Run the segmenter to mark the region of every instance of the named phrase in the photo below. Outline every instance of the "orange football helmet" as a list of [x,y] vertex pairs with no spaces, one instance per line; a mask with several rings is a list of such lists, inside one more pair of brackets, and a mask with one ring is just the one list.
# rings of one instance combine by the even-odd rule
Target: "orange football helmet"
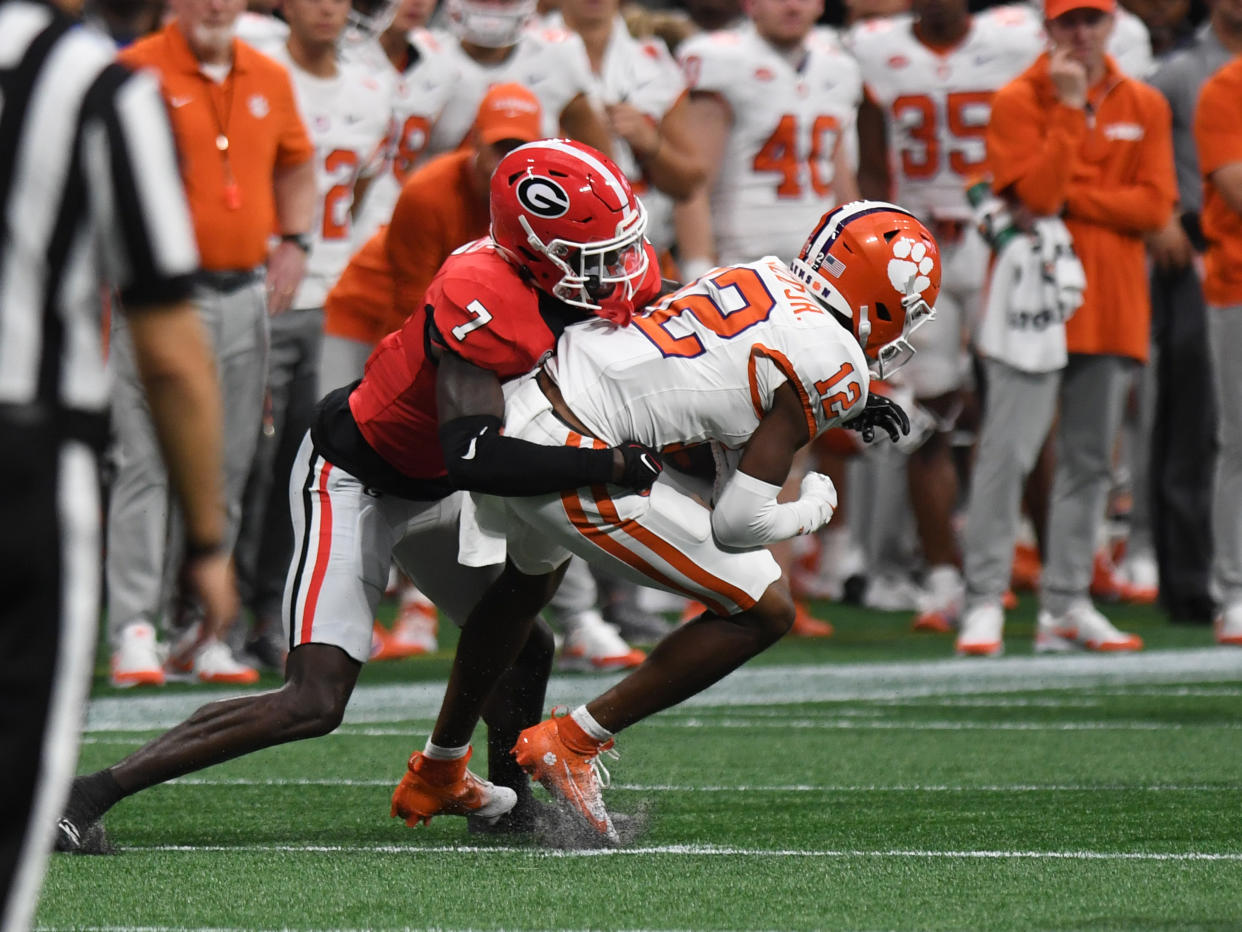
[[907,362],[915,351],[908,338],[921,325],[934,318],[934,305],[940,289],[941,265],[938,247],[932,235],[916,217],[894,204],[876,201],[857,201],[840,206],[825,214],[789,268],[829,310],[837,315],[850,328],[873,366],[874,377],[885,379]]

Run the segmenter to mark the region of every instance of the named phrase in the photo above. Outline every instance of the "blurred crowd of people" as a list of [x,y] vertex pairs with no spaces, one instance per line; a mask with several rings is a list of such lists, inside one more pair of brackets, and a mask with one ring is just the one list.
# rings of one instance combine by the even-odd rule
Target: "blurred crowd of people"
[[[1242,480],[1228,354],[1240,305],[1237,109],[1224,90],[1201,90],[1242,48],[1242,2],[1062,0],[971,9],[965,0],[852,0],[826,13],[822,0],[688,0],[684,7],[620,6],[618,0],[390,0],[282,0],[243,7],[243,0],[98,0],[87,16],[123,46],[122,61],[160,72],[203,263],[194,298],[211,332],[224,395],[227,529],[246,607],[228,642],[201,638],[196,603],[179,585],[184,549],[122,315],[115,315],[110,344],[119,384],[113,400],[114,450],[107,523],[107,627],[115,685],[160,685],[170,676],[229,683],[255,682],[259,668],[281,669],[289,644],[280,609],[293,547],[288,473],[319,397],[360,377],[370,349],[415,306],[444,256],[487,232],[490,171],[513,146],[550,135],[580,139],[613,157],[643,198],[667,277],[688,282],[720,264],[796,255],[807,230],[829,206],[870,196],[911,209],[937,236],[945,262],[936,323],[920,331],[915,360],[880,387],[910,412],[913,432],[896,447],[834,433],[805,453],[805,464],[833,476],[843,503],[830,528],[775,551],[797,595],[909,612],[914,629],[955,634],[958,653],[989,656],[1002,651],[1004,613],[1019,588],[1039,589],[1038,650],[1138,650],[1142,641],[1114,627],[1096,602],[1160,602],[1173,622],[1215,623],[1219,643],[1242,643]],[[562,664],[582,670],[632,668],[687,605],[593,573],[576,560],[548,612],[563,637]],[[400,607],[392,630],[376,624],[372,658],[408,657],[436,649],[436,608],[400,573],[399,556],[389,586]],[[794,636],[824,637],[833,631],[802,604]]]

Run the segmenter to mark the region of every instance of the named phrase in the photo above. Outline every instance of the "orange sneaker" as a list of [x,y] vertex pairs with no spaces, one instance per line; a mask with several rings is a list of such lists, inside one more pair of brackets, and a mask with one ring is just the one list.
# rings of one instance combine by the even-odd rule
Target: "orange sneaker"
[[789,632],[790,636],[802,638],[825,638],[833,636],[834,629],[831,623],[813,617],[805,602],[796,599],[795,604],[796,613],[794,622]]
[[1015,548],[1011,572],[1011,588],[1016,591],[1033,591],[1038,588],[1042,567],[1041,561],[1037,548],[1024,544],[1017,544]]
[[612,752],[614,740],[601,743],[591,738],[569,715],[556,716],[555,710],[552,717],[521,732],[512,752],[519,765],[545,788],[553,797],[578,814],[603,837],[614,844],[619,842],[619,837],[602,799],[601,790],[609,784],[608,771],[597,758],[601,752]]
[[518,800],[515,791],[507,787],[499,787],[478,777],[466,768],[472,753],[472,749],[462,758],[454,760],[434,760],[417,751],[409,757],[406,772],[392,795],[390,815],[403,819],[408,826],[413,827],[420,823],[427,824],[436,815],[477,816],[486,819],[495,819],[511,810]]
[[1002,607],[1005,611],[1012,611],[1017,609],[1019,604],[1018,597],[1012,589],[1004,591],[1001,601]]

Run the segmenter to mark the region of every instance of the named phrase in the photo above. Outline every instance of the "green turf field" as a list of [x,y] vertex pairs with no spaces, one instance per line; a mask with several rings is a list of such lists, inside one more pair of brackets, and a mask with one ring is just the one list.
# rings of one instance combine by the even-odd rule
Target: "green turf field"
[[[1144,636],[1150,649],[1133,657],[1032,657],[1030,604],[1024,604],[1007,628],[1007,657],[984,661],[952,660],[949,638],[908,634],[905,617],[834,606],[828,612],[839,632],[828,642],[784,642],[695,701],[641,724],[622,735],[607,797],[615,810],[646,818],[646,831],[620,851],[567,851],[468,835],[461,820],[445,818],[413,831],[388,817],[388,798],[411,748],[421,747],[434,714],[450,655],[368,667],[341,731],[325,739],[269,750],[138,795],[120,804],[106,819],[116,856],[53,857],[37,922],[47,929],[506,929],[510,930],[1037,929],[1242,929],[1242,651],[1212,647],[1208,629],[1168,626],[1153,610],[1117,609],[1113,617]],[[119,694],[99,684],[79,769],[105,766],[219,692],[178,686],[140,694]],[[568,705],[587,699],[610,680],[606,677],[562,676],[553,681],[549,698]]]

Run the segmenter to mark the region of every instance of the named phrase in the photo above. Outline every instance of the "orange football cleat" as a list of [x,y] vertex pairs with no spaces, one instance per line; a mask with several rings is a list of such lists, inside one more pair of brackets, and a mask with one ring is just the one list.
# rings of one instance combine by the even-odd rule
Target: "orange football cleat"
[[512,809],[517,799],[515,791],[507,787],[500,787],[480,778],[466,768],[472,753],[471,749],[464,757],[453,760],[439,760],[428,758],[421,752],[414,752],[408,760],[407,771],[394,791],[389,815],[403,819],[408,826],[413,827],[420,823],[427,824],[436,815],[477,816],[486,819],[497,818]]
[[600,752],[611,752],[615,743],[611,739],[602,743],[592,739],[569,715],[557,716],[552,717],[521,732],[512,752],[519,765],[546,788],[552,796],[578,815],[609,842],[618,843],[619,837],[603,802],[601,790],[609,784],[609,773],[598,759]]
[[810,610],[804,601],[795,600],[795,619],[789,633],[792,637],[807,638],[825,638],[833,636],[834,629],[831,623],[816,618],[811,615]]

